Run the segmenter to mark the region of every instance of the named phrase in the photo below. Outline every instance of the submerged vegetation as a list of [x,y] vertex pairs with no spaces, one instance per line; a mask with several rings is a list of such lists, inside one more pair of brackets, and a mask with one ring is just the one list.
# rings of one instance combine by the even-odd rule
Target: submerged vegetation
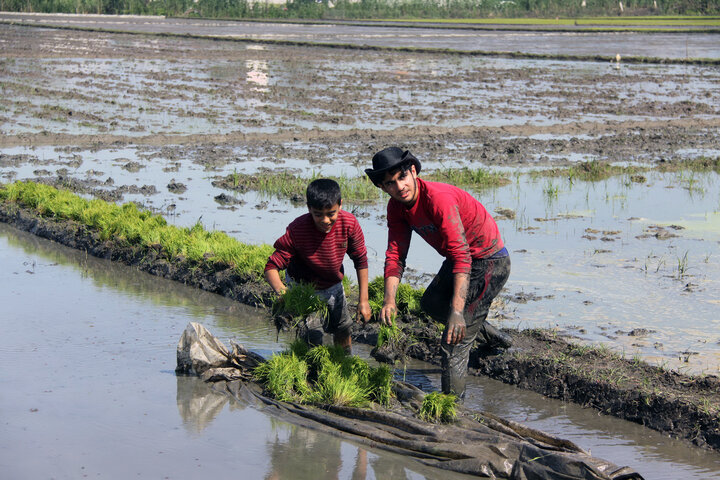
[[261,172],[254,174],[248,174],[235,172],[227,176],[214,181],[213,185],[222,188],[239,191],[256,191],[281,198],[287,198],[301,202],[305,202],[305,192],[308,184],[317,178],[331,178],[339,184],[344,201],[355,203],[375,202],[381,199],[381,191],[371,183],[367,177],[356,177],[336,176],[324,177],[315,172],[309,177],[302,177],[286,172],[273,173],[269,172]]
[[311,348],[303,341],[298,339],[293,342],[287,351],[274,355],[266,362],[255,368],[254,376],[262,384],[269,395],[279,400],[311,404],[324,404],[366,407],[372,402],[384,405],[388,405],[392,397],[392,372],[388,366],[371,367],[367,362],[355,356],[347,356],[342,346],[318,346]]
[[579,163],[570,167],[545,169],[531,171],[530,175],[534,177],[565,177],[572,181],[576,180],[592,182],[606,179],[615,176],[628,175],[632,181],[637,181],[643,178],[641,174],[652,171],[657,171],[663,173],[687,171],[696,172],[708,172],[712,171],[720,173],[720,157],[713,158],[699,157],[676,162],[665,162],[654,165],[616,165],[595,160]]
[[457,417],[456,404],[457,396],[450,394],[445,394],[438,392],[432,392],[425,396],[418,415],[422,419],[431,422],[451,422]]
[[156,249],[169,260],[180,259],[195,262],[207,262],[232,266],[237,273],[260,279],[267,257],[272,253],[272,247],[265,244],[255,245],[242,243],[222,232],[205,230],[199,222],[189,228],[168,225],[163,217],[138,208],[133,202],[119,205],[96,199],[88,200],[69,192],[46,185],[27,181],[4,185],[0,189],[0,202],[16,203],[33,210],[41,216],[75,221],[97,233],[102,241],[110,240],[123,242],[131,246]]

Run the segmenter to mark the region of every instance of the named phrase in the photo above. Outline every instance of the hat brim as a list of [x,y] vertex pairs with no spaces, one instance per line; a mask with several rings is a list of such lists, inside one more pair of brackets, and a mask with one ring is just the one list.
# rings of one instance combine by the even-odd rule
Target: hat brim
[[403,162],[380,169],[375,170],[370,168],[364,170],[366,174],[369,178],[374,184],[378,184],[383,178],[386,173],[399,167],[406,161],[410,161],[415,167],[416,173],[419,173],[421,170],[421,165],[418,159],[411,155],[405,160]]

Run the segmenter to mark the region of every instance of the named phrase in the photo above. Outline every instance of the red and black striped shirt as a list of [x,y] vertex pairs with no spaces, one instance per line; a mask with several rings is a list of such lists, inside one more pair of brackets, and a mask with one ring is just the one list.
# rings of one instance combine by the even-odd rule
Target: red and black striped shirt
[[274,243],[275,252],[269,257],[265,269],[287,270],[288,275],[294,280],[311,283],[318,289],[325,289],[340,282],[344,278],[343,261],[346,252],[353,261],[356,269],[368,269],[367,253],[363,232],[355,216],[341,209],[336,222],[327,234],[318,231],[310,214],[305,214],[295,219],[286,229],[286,233]]

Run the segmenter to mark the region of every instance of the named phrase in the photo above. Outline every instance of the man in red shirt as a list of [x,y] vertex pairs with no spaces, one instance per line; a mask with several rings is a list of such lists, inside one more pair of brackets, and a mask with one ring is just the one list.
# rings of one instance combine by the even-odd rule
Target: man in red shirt
[[495,221],[482,204],[465,191],[451,185],[423,180],[418,177],[421,167],[420,161],[409,152],[396,147],[389,147],[375,154],[372,160],[374,168],[365,170],[372,182],[390,196],[387,208],[388,238],[384,271],[385,284],[384,303],[380,315],[382,323],[391,325],[396,312],[396,292],[403,273],[413,231],[418,234],[446,259],[421,299],[421,308],[436,320],[446,325],[441,340],[442,362],[442,389],[444,393],[455,393],[460,399],[464,397],[468,361],[471,348],[477,338],[489,346],[510,348],[511,338],[487,323],[486,318],[492,301],[499,293],[507,280],[510,270],[510,260]]
[[350,332],[353,322],[348,312],[342,281],[344,276],[343,261],[346,252],[353,261],[357,273],[359,288],[358,317],[369,320],[371,313],[368,294],[368,269],[367,254],[363,233],[357,220],[352,214],[343,210],[340,187],[333,179],[317,179],[309,184],[306,193],[308,212],[295,219],[286,229],[286,233],[274,243],[275,251],[269,258],[264,271],[265,278],[277,294],[284,294],[286,287],[279,274],[279,270],[286,270],[286,281],[291,282],[301,282],[313,284],[317,295],[327,301],[330,315],[324,319],[308,318],[307,342],[317,345],[321,344],[323,331],[333,334],[335,344],[343,346],[347,352],[351,353],[351,339]]

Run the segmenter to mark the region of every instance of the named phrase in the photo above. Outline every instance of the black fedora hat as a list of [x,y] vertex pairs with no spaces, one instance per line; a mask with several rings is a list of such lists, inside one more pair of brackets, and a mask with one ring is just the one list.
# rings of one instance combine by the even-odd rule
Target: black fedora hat
[[376,184],[381,181],[385,174],[387,172],[407,161],[415,165],[416,173],[419,173],[421,169],[420,161],[407,150],[404,151],[397,147],[388,147],[378,152],[373,156],[372,161],[373,168],[364,170],[372,182]]

